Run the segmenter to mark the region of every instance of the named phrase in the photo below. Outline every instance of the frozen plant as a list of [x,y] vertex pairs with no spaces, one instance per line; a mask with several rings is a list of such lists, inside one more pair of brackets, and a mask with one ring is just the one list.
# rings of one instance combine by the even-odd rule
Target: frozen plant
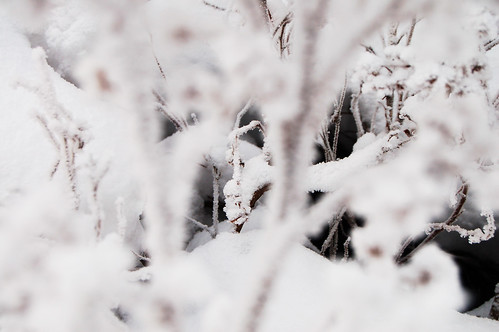
[[[0,169],[0,264],[0,329],[12,331],[304,331],[463,331],[473,325],[482,332],[498,329],[494,321],[478,321],[455,312],[463,302],[457,268],[450,257],[432,243],[442,234],[455,231],[470,246],[493,241],[496,228],[494,214],[499,208],[498,129],[499,7],[492,1],[313,0],[309,1],[274,0],[70,0],[0,2],[0,152],[4,157]],[[466,226],[461,217],[469,204],[484,217],[473,227]],[[325,237],[317,246],[310,237],[325,228]],[[340,151],[347,138],[353,142],[346,153]],[[499,265],[492,251],[486,258]]]

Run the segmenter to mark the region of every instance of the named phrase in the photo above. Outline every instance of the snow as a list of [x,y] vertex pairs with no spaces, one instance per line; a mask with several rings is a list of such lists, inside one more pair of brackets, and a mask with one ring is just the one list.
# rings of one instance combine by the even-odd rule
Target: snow
[[[256,26],[247,2],[212,0],[208,6],[201,1],[39,1],[20,0],[0,3],[0,265],[0,331],[253,331],[298,331],[391,331],[498,331],[499,322],[456,312],[464,302],[457,269],[449,256],[433,245],[425,246],[407,265],[399,266],[392,260],[403,241],[430,226],[468,235],[470,243],[493,238],[499,193],[497,115],[491,98],[499,87],[497,48],[484,56],[482,44],[498,36],[496,15],[478,5],[454,6],[450,0],[428,8],[429,0],[392,8],[392,2],[354,1],[317,12],[320,22],[305,20],[318,2],[267,1],[274,21],[268,30]],[[393,113],[381,126],[359,137],[350,157],[310,166],[309,144],[346,71],[355,92],[373,99],[368,111],[361,114],[365,122],[381,104]],[[332,262],[303,246],[305,234],[320,227],[325,219],[346,208],[367,221],[350,235],[356,259]],[[468,231],[453,225],[430,224],[455,198],[460,182],[468,183],[484,216],[481,227]],[[220,172],[219,185],[227,219],[211,227],[211,217],[193,221],[197,214],[207,216],[205,203],[215,195],[211,177],[213,166]],[[403,20],[399,33],[410,28],[407,19],[417,10],[425,14],[411,45],[397,44],[397,34],[384,21]],[[178,132],[160,142],[161,114],[155,110],[158,106],[186,123]],[[277,43],[280,21],[294,10],[298,14],[289,29],[292,52],[280,54]],[[265,121],[234,128],[234,120],[244,104],[257,106]],[[385,46],[373,44],[373,52],[360,55],[356,46],[376,28],[382,29]],[[263,150],[241,139],[244,132],[268,125]],[[322,201],[311,207],[305,205],[305,191],[327,193]],[[307,33],[318,36],[317,54],[305,48]],[[302,69],[302,62],[311,56],[318,64]],[[136,270],[141,254],[152,264]],[[308,93],[311,101],[302,111],[302,97]],[[256,191],[269,192],[255,205]],[[309,87],[300,80],[309,74],[313,83]],[[121,322],[111,310],[125,313]],[[190,219],[197,231],[188,232]],[[294,120],[304,127],[294,131]],[[194,113],[197,121],[187,121]]]
[[[297,244],[289,248],[287,257],[281,271],[275,277],[277,281],[265,313],[265,322],[261,327],[261,331],[274,331],[278,330],[293,331],[324,331],[338,329],[361,331],[457,331],[490,331],[499,328],[499,323],[489,320],[456,313],[450,310],[453,305],[458,306],[459,296],[454,303],[449,301],[448,294],[459,294],[455,268],[448,258],[436,248],[421,253],[417,260],[400,273],[398,281],[391,279],[384,269],[366,272],[366,268],[355,263],[338,263],[334,264]],[[252,271],[258,246],[262,245],[262,231],[255,230],[240,234],[222,233],[214,240],[194,250],[190,257],[204,268],[215,289],[213,301],[220,305],[217,317],[223,318],[223,325],[218,325],[214,317],[207,317],[204,323],[216,330],[214,326],[230,328],[232,312],[239,297],[244,295],[244,286]],[[418,285],[418,271],[432,271],[435,275],[428,285]],[[436,297],[430,302],[426,301],[426,293],[431,293]],[[420,301],[425,302],[424,306],[419,305]]]

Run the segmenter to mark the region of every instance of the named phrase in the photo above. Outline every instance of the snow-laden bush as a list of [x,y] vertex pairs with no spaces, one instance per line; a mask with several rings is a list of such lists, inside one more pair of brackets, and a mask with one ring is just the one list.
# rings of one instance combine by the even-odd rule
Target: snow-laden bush
[[[0,184],[0,331],[420,331],[494,331],[498,323],[476,319],[453,312],[465,302],[455,265],[449,256],[429,242],[442,231],[457,232],[472,245],[493,238],[496,228],[493,212],[499,209],[498,128],[499,92],[498,77],[499,9],[494,1],[292,0],[86,0],[1,1],[0,19]],[[343,116],[352,116],[357,138],[350,156],[338,158]],[[481,224],[466,229],[458,220],[466,202],[482,216]],[[362,218],[364,227],[356,227],[340,242],[341,221]],[[306,238],[328,224],[328,235],[319,249]],[[341,261],[319,256],[327,251],[343,253]],[[163,141],[165,122],[176,128]],[[250,142],[249,133],[262,138],[262,147]],[[325,161],[314,165],[318,145]],[[322,192],[319,201],[310,204],[311,192]],[[424,241],[413,240],[426,233]]]

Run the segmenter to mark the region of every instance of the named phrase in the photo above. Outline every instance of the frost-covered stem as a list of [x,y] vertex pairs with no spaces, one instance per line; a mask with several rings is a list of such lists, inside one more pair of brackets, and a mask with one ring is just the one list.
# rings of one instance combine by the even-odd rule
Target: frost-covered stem
[[321,144],[322,147],[324,151],[325,162],[328,162],[333,161],[333,153],[329,140],[329,134],[330,136],[329,127],[329,123],[330,123],[329,119],[327,119],[323,122],[320,134]]
[[463,238],[467,237],[470,244],[477,243],[491,239],[494,235],[496,229],[494,217],[492,211],[482,211],[481,216],[485,216],[487,220],[487,224],[482,229],[478,228],[472,230],[468,230],[461,227],[457,225],[447,225],[444,223],[429,224],[428,227],[429,231],[444,230],[448,232],[454,231],[458,233]]
[[495,38],[497,39],[494,39],[486,43],[484,46],[485,51],[489,51],[493,48],[499,44],[499,38]]
[[[101,235],[102,227],[103,213],[98,198],[98,193],[101,182],[104,177],[108,171],[108,167],[105,167],[96,177],[94,174],[94,170],[90,169],[91,174],[92,190],[92,199],[91,201],[93,213],[96,220],[94,228],[96,233],[96,238],[99,239]],[[92,164],[92,168],[95,168],[96,164]]]
[[321,248],[320,253],[320,254],[324,256],[326,251],[331,247],[335,234],[337,234],[337,230],[340,222],[347,208],[343,208],[339,214],[334,216],[332,220],[330,221],[329,226],[329,231],[328,235]]
[[399,250],[399,253],[396,255],[395,260],[396,262],[400,262],[404,252],[407,248],[412,242],[415,239],[411,236],[406,239],[402,245]]
[[77,191],[76,174],[75,157],[75,153],[70,144],[70,140],[68,140],[67,133],[63,133],[63,143],[66,169],[71,189],[74,199],[74,204],[75,210],[78,210],[80,205],[80,199],[79,194]]
[[187,216],[186,219],[193,223],[194,225],[204,231],[208,232],[211,236],[213,238],[217,237],[216,236],[215,232],[211,228],[204,224],[192,218]]
[[[62,163],[65,167],[74,204],[74,209],[78,211],[80,204],[80,198],[77,186],[76,177],[76,164],[75,166],[76,153],[84,147],[85,142],[81,136],[83,132],[82,127],[76,125],[74,120],[70,114],[59,101],[57,97],[55,87],[49,71],[45,53],[42,49],[38,48],[33,50],[33,56],[37,64],[42,82],[38,88],[26,87],[30,90],[37,94],[45,108],[47,115],[37,115],[38,119],[42,124],[59,154],[59,159],[56,163],[51,174],[52,178]],[[48,122],[54,122],[53,126]]]
[[496,95],[492,104],[497,111],[499,108],[499,91]]
[[[37,119],[41,124],[48,136],[52,143],[58,151],[59,151],[61,147],[56,138],[52,130],[49,127],[46,118],[41,116],[42,115],[38,114],[36,116]],[[55,172],[56,171],[52,172],[55,173]]]
[[151,262],[151,261],[150,257],[145,256],[144,254],[140,254],[136,252],[133,250],[131,250],[132,254],[136,256],[139,260],[142,260],[147,262]]
[[237,114],[233,129],[236,130],[240,127],[240,123],[243,116],[246,114],[253,104],[253,100],[254,99],[250,98],[238,114]]
[[293,13],[289,12],[274,30],[273,36],[275,37],[280,30],[280,32],[278,38],[280,54],[281,58],[283,58],[287,49],[288,53],[287,51],[288,56],[290,53],[289,45],[290,33],[291,28],[290,27],[293,17]]
[[266,0],[239,0],[243,10],[246,12],[248,17],[250,26],[257,31],[262,29],[265,25],[270,33],[272,30],[272,24],[270,20],[272,16],[269,10],[267,5]]
[[386,103],[385,111],[385,115],[386,127],[388,131],[394,130],[392,124],[394,123],[392,122],[393,118],[393,94],[391,95],[386,95],[385,98],[385,105]]
[[272,14],[268,6],[267,1],[268,0],[260,0],[260,5],[263,11],[267,22],[269,26],[269,28],[272,28],[273,26],[273,19]]
[[411,24],[411,26],[409,32],[407,36],[407,41],[406,45],[409,46],[411,44],[415,28],[417,21],[417,19],[415,18],[413,18]]
[[[241,159],[239,148],[239,137],[251,130],[258,128],[264,134],[264,129],[261,123],[257,120],[253,120],[249,124],[239,128],[236,127],[229,135],[229,140],[231,143],[229,159],[227,161],[233,168],[232,182],[235,183],[235,188],[228,194],[226,194],[226,204],[229,199],[231,201],[231,205],[235,205],[236,209],[239,211],[236,218],[229,217],[230,220],[229,221],[237,225],[236,232],[239,232],[248,218],[248,214],[251,209],[250,202],[243,195],[242,189],[243,173],[243,163]],[[236,119],[236,123],[240,121],[240,118]]]
[[213,4],[205,0],[203,0],[203,4],[204,4],[214,9],[221,11],[226,11],[226,8],[224,8],[220,6]]
[[[453,212],[449,218],[441,224],[445,225],[449,225],[453,224],[462,213],[465,202],[466,202],[469,185],[467,184],[463,184],[459,191],[461,197],[455,208]],[[396,259],[396,264],[401,264],[406,262],[413,257],[415,253],[416,253],[423,247],[428,243],[434,239],[437,235],[441,233],[444,228],[437,229],[435,228],[424,240],[406,255],[402,257],[402,253],[397,256],[401,258]]]
[[337,159],[337,152],[341,122],[341,117],[342,113],[340,108],[338,108],[338,112],[334,120],[334,130],[333,143],[331,160],[334,161]]
[[394,45],[398,44],[398,39],[397,35],[398,31],[398,23],[392,23],[390,26],[388,34],[388,41],[389,45]]
[[337,149],[338,145],[340,128],[341,124],[341,119],[342,111],[346,94],[347,86],[347,78],[345,75],[345,79],[339,102],[331,120],[334,124],[335,125],[335,129],[333,139],[333,143],[331,161],[335,161],[337,157]]
[[345,241],[343,246],[344,248],[344,255],[342,261],[345,262],[349,259],[349,246],[351,241],[351,237],[349,235],[348,237]]
[[[336,260],[338,248],[339,238],[339,234],[337,230],[336,230],[334,234],[333,241],[331,247],[329,258],[331,260]],[[339,223],[338,224],[339,226]]]
[[360,91],[359,93],[353,94],[352,93],[351,102],[351,109],[355,122],[357,129],[357,137],[362,137],[365,133],[362,123],[359,106]]
[[183,116],[175,114],[175,113],[168,110],[168,106],[166,101],[157,91],[153,91],[153,94],[157,100],[158,101],[157,106],[157,110],[173,123],[177,131],[183,131],[187,129],[188,128],[188,124],[184,117]]
[[[399,90],[397,89],[396,88],[393,92],[393,99],[392,116],[392,120],[391,118],[392,125],[394,125],[398,123],[398,119],[400,107],[400,100],[402,96],[399,94]],[[393,126],[392,129],[394,129]]]
[[212,214],[213,220],[213,227],[215,235],[215,237],[218,233],[219,216],[218,214],[219,206],[220,186],[219,182],[221,174],[220,170],[214,165],[212,166],[213,188],[213,210]]

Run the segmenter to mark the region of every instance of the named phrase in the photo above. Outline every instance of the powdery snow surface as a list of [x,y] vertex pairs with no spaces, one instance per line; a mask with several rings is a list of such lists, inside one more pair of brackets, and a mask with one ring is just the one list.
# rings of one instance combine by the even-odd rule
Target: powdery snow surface
[[[21,0],[0,2],[0,267],[0,331],[152,331],[253,332],[257,331],[418,332],[499,332],[499,322],[456,312],[465,300],[455,265],[449,256],[432,244],[424,247],[404,266],[393,263],[404,239],[419,235],[448,207],[456,208],[466,182],[484,219],[471,230],[434,223],[431,228],[457,231],[471,243],[491,238],[495,231],[494,211],[499,210],[498,136],[497,131],[498,47],[484,54],[487,43],[497,41],[499,21],[492,11],[472,2],[434,1],[331,1],[331,7],[313,9],[324,1],[268,0],[266,10],[250,1]],[[351,106],[359,137],[350,157],[311,165],[312,143],[324,118],[329,119],[343,87],[352,91]],[[331,230],[336,216],[347,210],[365,219],[365,226],[348,234],[356,257],[332,262],[315,252],[307,236],[329,222]],[[260,117],[239,129],[236,119],[251,107]],[[265,146],[259,148],[243,138],[247,130],[260,132]],[[304,191],[325,193],[322,200],[311,206]],[[165,139],[161,132],[167,118],[177,131]],[[492,303],[486,303],[475,315],[487,315]],[[413,25],[412,16],[425,18]]]
[[[422,264],[432,268],[432,264],[443,265],[452,265],[447,257],[434,248],[420,254],[425,258],[411,266],[394,278],[385,271],[371,271],[367,268],[354,263],[341,263],[333,264],[300,245],[295,245],[290,248],[282,268],[276,278],[276,285],[264,314],[264,322],[261,327],[261,331],[396,331],[415,331],[466,332],[470,331],[485,332],[494,331],[499,328],[499,322],[455,312],[448,307],[448,295],[453,292],[458,293],[457,284],[449,286],[453,278],[448,279],[436,269],[436,280],[429,282],[428,289],[416,290],[417,286],[412,283]],[[253,273],[257,268],[258,253],[257,246],[261,245],[264,238],[262,231],[250,231],[240,234],[222,233],[214,240],[196,249],[190,254],[190,258],[204,268],[215,289],[215,301],[220,302],[220,315],[226,318],[225,323],[218,322],[218,329],[230,326],[231,321],[230,316],[234,315],[238,297],[244,296],[245,288]],[[205,317],[207,326],[216,329],[217,320],[212,317]],[[421,292],[432,292],[434,297],[429,302]],[[448,273],[443,267],[441,273]],[[447,297],[442,299],[439,295]]]

